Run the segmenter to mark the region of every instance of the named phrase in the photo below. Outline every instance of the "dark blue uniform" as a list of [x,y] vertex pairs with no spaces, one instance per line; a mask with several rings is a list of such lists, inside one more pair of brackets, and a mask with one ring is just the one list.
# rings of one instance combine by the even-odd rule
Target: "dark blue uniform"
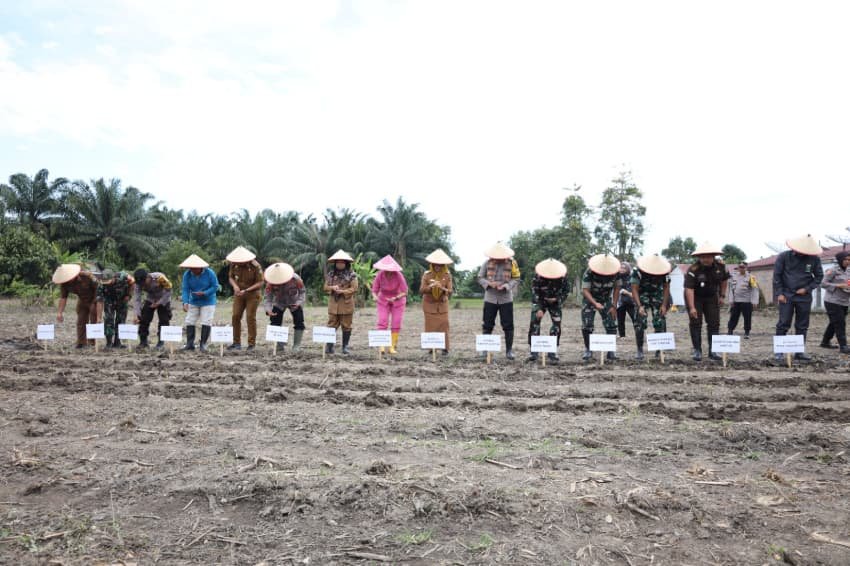
[[[823,277],[823,270],[819,257],[811,255],[804,255],[792,250],[788,250],[779,254],[774,265],[773,288],[774,299],[779,308],[779,320],[776,326],[776,335],[786,335],[791,326],[792,318],[794,322],[795,334],[804,336],[804,341],[807,333],[812,303],[812,291],[821,285]],[[779,295],[786,297],[786,303],[779,303]],[[806,294],[797,294],[798,289],[804,289]]]

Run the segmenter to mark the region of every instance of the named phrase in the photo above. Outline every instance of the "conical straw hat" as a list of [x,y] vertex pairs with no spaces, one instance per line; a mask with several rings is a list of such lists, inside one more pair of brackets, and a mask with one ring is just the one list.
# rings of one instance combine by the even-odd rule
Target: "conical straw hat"
[[79,264],[62,264],[57,268],[52,277],[53,284],[64,284],[74,279],[80,273],[82,268]]
[[453,260],[441,249],[437,249],[427,256],[426,256],[425,260],[431,264],[444,265],[449,265],[453,263]]
[[376,270],[387,271],[401,272],[402,268],[394,259],[391,255],[386,255],[377,262],[372,265]]
[[290,265],[286,263],[275,263],[266,268],[264,273],[264,277],[267,282],[274,285],[278,285],[286,283],[292,279],[294,275],[294,268]]
[[643,256],[637,260],[637,267],[642,271],[651,275],[665,275],[671,272],[672,268],[671,264],[664,258],[656,254],[649,256]]
[[205,268],[210,265],[196,254],[192,254],[182,262],[179,266],[183,268]]
[[605,276],[609,276],[617,274],[619,271],[621,263],[616,257],[608,254],[598,254],[591,257],[588,262],[590,270],[598,275]]
[[809,234],[807,235],[787,240],[786,243],[793,251],[805,255],[820,255],[823,250],[816,240]]
[[328,262],[343,261],[354,262],[353,258],[347,253],[341,249],[328,258]]
[[255,259],[256,255],[246,248],[242,246],[238,246],[226,256],[226,261],[233,263],[243,263],[248,262]]
[[566,265],[559,261],[551,258],[549,258],[538,263],[535,267],[535,271],[538,275],[547,279],[556,279],[563,278],[567,273],[567,269]]
[[514,251],[510,248],[505,245],[501,242],[498,242],[492,246],[485,251],[485,255],[491,259],[502,260],[512,258],[514,255]]
[[709,255],[714,256],[723,254],[722,249],[712,243],[708,241],[703,241],[691,254],[691,256]]

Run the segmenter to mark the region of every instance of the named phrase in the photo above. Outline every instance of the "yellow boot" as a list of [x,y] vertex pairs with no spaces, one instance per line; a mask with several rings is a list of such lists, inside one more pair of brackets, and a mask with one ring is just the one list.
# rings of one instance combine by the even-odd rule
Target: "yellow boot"
[[398,343],[399,336],[399,332],[392,332],[391,335],[391,345],[389,349],[389,353],[392,354],[396,354],[397,352],[396,347]]

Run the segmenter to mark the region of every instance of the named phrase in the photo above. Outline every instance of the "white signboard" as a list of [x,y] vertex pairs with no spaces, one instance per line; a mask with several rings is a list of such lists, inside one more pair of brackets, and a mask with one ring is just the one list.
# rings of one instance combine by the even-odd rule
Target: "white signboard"
[[210,339],[211,343],[226,343],[233,342],[233,326],[212,326],[211,328]]
[[52,324],[41,324],[37,326],[37,340],[55,340],[55,326]]
[[615,352],[616,350],[616,334],[591,334],[589,338],[590,351]]
[[801,353],[805,352],[804,338],[803,335],[788,335],[784,336],[773,336],[774,352],[777,353]]
[[131,324],[118,324],[118,338],[121,340],[138,340],[138,326]]
[[476,351],[483,352],[499,352],[501,348],[501,335],[476,335]]
[[712,335],[712,352],[721,353],[740,353],[740,336],[720,335]]
[[160,328],[160,339],[164,342],[182,342],[182,335],[183,327],[179,326],[164,326]]
[[284,343],[288,342],[289,327],[269,325],[266,331],[266,341],[275,342],[280,342]]
[[93,324],[86,324],[86,335],[87,339],[101,339],[105,338],[105,331],[103,323],[97,323]]
[[368,337],[369,347],[388,347],[392,345],[391,330],[368,330]]
[[421,335],[421,349],[445,349],[445,333],[441,332],[423,332]]
[[670,350],[675,350],[675,337],[674,333],[651,333],[646,334],[647,348],[649,351]]
[[312,337],[314,343],[335,343],[336,339],[336,330],[331,327],[325,327],[317,326],[312,328]]
[[553,336],[531,336],[531,352],[557,353],[557,337]]

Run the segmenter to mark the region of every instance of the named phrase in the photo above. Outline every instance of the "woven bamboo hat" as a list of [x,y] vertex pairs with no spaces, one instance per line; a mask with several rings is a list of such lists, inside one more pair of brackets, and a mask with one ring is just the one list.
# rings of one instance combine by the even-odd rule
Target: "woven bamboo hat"
[[549,258],[538,263],[535,267],[535,272],[540,276],[547,279],[559,279],[564,277],[567,273],[567,266],[561,262],[555,259]]
[[294,275],[294,269],[290,264],[280,262],[282,263],[275,263],[269,266],[264,272],[264,277],[267,282],[274,285],[278,285],[286,283],[292,279]]
[[387,255],[372,265],[376,270],[386,271],[401,272],[402,268],[391,255]]
[[514,255],[514,251],[501,242],[498,242],[492,246],[485,251],[485,255],[491,259],[502,260],[512,258]]
[[822,248],[814,238],[809,234],[788,240],[785,242],[793,251],[805,255],[820,255],[822,252]]
[[637,260],[637,268],[646,273],[652,275],[665,275],[671,272],[673,266],[667,260],[657,254],[649,256],[643,256]]
[[246,248],[242,246],[238,246],[226,256],[226,261],[233,263],[245,263],[255,259],[256,255]]
[[609,276],[617,274],[619,271],[621,263],[616,257],[608,254],[598,254],[591,257],[588,262],[590,270],[598,275],[605,276]]
[[183,261],[178,267],[185,268],[205,268],[210,265],[196,254],[192,254]]
[[696,257],[703,255],[709,255],[714,256],[723,254],[722,249],[712,243],[708,241],[703,241],[691,254],[691,256]]
[[449,265],[453,263],[453,260],[441,249],[437,249],[427,256],[426,256],[425,260],[430,264],[443,265]]
[[69,282],[80,274],[82,267],[78,264],[62,264],[57,268],[52,277],[53,284],[63,284]]
[[347,253],[341,249],[328,258],[328,262],[330,263],[338,261],[342,261],[353,262],[353,258]]

